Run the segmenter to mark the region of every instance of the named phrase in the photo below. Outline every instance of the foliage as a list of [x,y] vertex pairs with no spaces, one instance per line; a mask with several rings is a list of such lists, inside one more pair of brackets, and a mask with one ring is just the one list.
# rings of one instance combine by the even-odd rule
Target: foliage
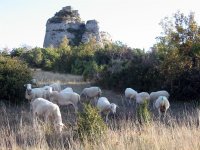
[[150,122],[151,120],[151,115],[149,109],[148,110],[149,105],[149,101],[145,100],[146,101],[142,104],[139,104],[138,108],[137,106],[137,115],[138,121],[142,124],[144,124],[145,122],[145,124]]
[[[197,86],[190,87],[191,84],[193,85],[193,82],[195,82],[196,78],[193,81],[187,74],[193,73],[192,76],[198,76],[198,71],[200,68],[200,33],[199,35],[200,28],[195,20],[194,15],[195,14],[191,12],[188,16],[186,16],[178,11],[174,14],[173,18],[166,18],[162,20],[161,25],[164,31],[162,36],[158,37],[158,43],[154,47],[157,51],[157,52],[162,54],[164,58],[159,67],[160,72],[163,77],[164,84],[169,90],[173,97],[177,99],[190,99],[194,98],[193,93],[197,97],[194,99],[198,99],[199,95],[192,92],[187,96],[185,95],[186,91],[197,91]],[[187,84],[189,79],[192,83]],[[184,93],[182,89],[186,89]]]
[[95,140],[106,131],[107,128],[97,109],[98,108],[93,107],[89,104],[84,104],[84,110],[78,114],[78,127],[77,132],[81,140],[83,140],[85,138],[92,141]]
[[25,89],[24,88],[24,84],[28,83],[29,80],[30,82],[31,76],[31,72],[26,64],[15,58],[6,57],[0,56],[0,94],[0,99],[5,100],[10,102],[14,102],[16,103],[21,102],[24,98]]

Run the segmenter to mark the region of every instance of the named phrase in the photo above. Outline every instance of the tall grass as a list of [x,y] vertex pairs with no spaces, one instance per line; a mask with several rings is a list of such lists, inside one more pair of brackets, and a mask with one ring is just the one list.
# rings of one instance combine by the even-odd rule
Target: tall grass
[[61,149],[80,150],[78,149],[87,150],[99,149],[108,150],[125,150],[129,149],[142,150],[162,150],[160,149],[169,150],[175,149],[180,150],[195,150],[200,149],[200,129],[197,125],[196,118],[185,113],[186,116],[180,121],[177,120],[170,116],[169,115],[168,122],[164,123],[154,121],[149,124],[143,125],[138,124],[133,120],[126,120],[122,118],[121,120],[111,120],[109,125],[107,125],[111,127],[101,136],[101,138],[95,142],[90,140],[84,139],[83,141],[75,137],[75,133],[72,127],[66,127],[61,135],[51,130],[46,124],[42,124],[36,128],[33,128],[32,123],[31,116],[28,109],[26,109],[26,106],[21,106],[23,111],[16,115],[17,110],[10,106],[10,107],[1,106],[0,129],[0,149],[40,149],[44,150],[51,149]]

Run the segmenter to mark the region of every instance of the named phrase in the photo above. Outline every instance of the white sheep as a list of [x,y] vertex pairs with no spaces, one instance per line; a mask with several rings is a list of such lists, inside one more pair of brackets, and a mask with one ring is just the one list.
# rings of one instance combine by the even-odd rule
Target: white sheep
[[26,87],[25,98],[31,101],[32,100],[33,100],[37,98],[43,98],[47,99],[49,96],[49,92],[51,89],[52,88],[47,89],[41,88],[32,88],[31,84],[27,84],[25,85]]
[[78,108],[78,102],[80,102],[80,95],[74,92],[65,92],[61,93],[57,91],[51,91],[50,94],[50,101],[51,101],[59,105],[68,105],[72,104],[75,109],[75,112],[77,112]]
[[105,113],[106,115],[106,122],[108,122],[108,116],[111,111],[114,115],[116,113],[116,109],[118,106],[116,104],[112,103],[110,103],[106,97],[100,97],[97,102],[97,107],[101,113]]
[[54,91],[56,91],[60,92],[61,91],[61,87],[60,83],[53,83],[49,85],[47,85],[41,88],[48,89],[50,88],[48,87],[52,87],[53,92]]
[[[102,93],[101,89],[98,87],[91,87],[87,88],[84,88],[80,95],[82,96],[83,94],[87,100],[89,97],[90,101],[91,99],[96,100],[96,98],[100,97]],[[96,105],[96,102],[95,103]]]
[[60,92],[61,91],[61,87],[60,83],[54,83],[48,86],[52,87],[53,92],[54,91],[56,91]]
[[74,92],[72,88],[70,87],[68,87],[60,91],[60,93],[70,92]]
[[[61,115],[60,110],[57,104],[55,104],[43,98],[37,98],[31,102],[31,107],[33,114],[33,118],[34,122],[33,122],[34,124],[37,119],[37,116],[41,116],[44,117],[46,124],[49,120],[53,122],[54,126],[54,127],[57,131],[62,132],[62,131],[64,124],[62,123],[62,119]],[[52,120],[49,119],[51,118]]]
[[146,92],[140,92],[142,93],[138,93],[136,96],[136,104],[142,104],[146,101],[150,101],[150,95]]
[[167,91],[163,90],[160,90],[162,91],[151,92],[150,95],[150,100],[153,105],[153,108],[155,108],[154,105],[155,107],[155,102],[158,98],[160,96],[165,96],[168,100],[170,95]]
[[167,110],[169,109],[170,105],[169,101],[168,101],[167,97],[163,96],[159,96],[155,103],[155,107],[157,108],[159,115],[160,120],[162,115],[163,115],[163,119],[165,119]]
[[136,97],[137,93],[137,91],[136,91],[131,88],[126,88],[125,91],[125,98],[130,101],[129,102],[130,104],[132,99],[133,101]]

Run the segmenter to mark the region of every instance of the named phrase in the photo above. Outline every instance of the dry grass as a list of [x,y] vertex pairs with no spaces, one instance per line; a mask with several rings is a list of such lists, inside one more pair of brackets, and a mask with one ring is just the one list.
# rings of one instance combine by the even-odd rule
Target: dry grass
[[67,74],[54,73],[46,71],[43,71],[39,69],[35,70],[32,70],[33,74],[33,77],[37,79],[40,85],[41,84],[46,84],[54,82],[60,82],[62,84],[84,84],[87,82],[84,82],[82,76]]
[[[103,90],[103,94],[112,101],[118,103],[120,106],[119,113],[116,119],[111,119],[108,125],[109,129],[106,134],[99,139],[100,140],[95,139],[96,142],[91,143],[86,139],[82,142],[77,138],[74,137],[74,132],[72,127],[65,128],[62,134],[57,134],[47,125],[42,124],[37,128],[33,128],[32,124],[31,115],[29,111],[29,104],[25,104],[21,106],[6,106],[2,104],[0,106],[0,150],[8,149],[21,150],[21,149],[38,150],[46,150],[50,149],[57,150],[67,149],[72,150],[95,150],[99,149],[104,150],[132,150],[130,149],[139,150],[196,150],[200,149],[200,129],[197,125],[197,112],[196,108],[192,108],[189,104],[187,108],[183,103],[171,104],[171,109],[168,113],[167,121],[164,123],[160,122],[155,119],[150,124],[141,126],[135,119],[130,116],[133,112],[132,107],[128,108],[123,105],[123,98],[122,94],[117,94],[108,90]],[[81,77],[68,75],[53,74],[46,72],[39,71],[35,76],[42,83],[61,81],[64,85],[71,86],[79,93],[82,89],[90,84],[83,82]],[[73,122],[76,115],[65,108],[61,108],[64,123],[67,124]],[[131,113],[126,113],[130,111]]]
[[78,149],[87,150],[99,149],[106,150],[125,150],[129,149],[142,150],[170,150],[174,149],[181,150],[195,150],[200,149],[200,128],[196,127],[196,123],[195,118],[191,116],[186,116],[191,119],[190,124],[186,123],[189,121],[183,119],[182,122],[176,122],[173,118],[169,118],[169,122],[164,124],[156,121],[153,122],[148,125],[141,126],[134,121],[130,120],[121,119],[120,121],[112,120],[109,124],[110,128],[104,136],[92,143],[86,140],[83,143],[77,139],[73,139],[74,132],[70,127],[64,130],[64,131],[61,135],[57,134],[53,131],[46,125],[42,125],[36,129],[32,128],[32,124],[30,119],[31,117],[27,109],[23,105],[20,113],[20,108],[14,111],[13,107],[7,107],[7,111],[3,105],[1,108],[1,115],[0,144],[0,149],[39,149],[43,150],[50,149],[61,149],[80,150]]

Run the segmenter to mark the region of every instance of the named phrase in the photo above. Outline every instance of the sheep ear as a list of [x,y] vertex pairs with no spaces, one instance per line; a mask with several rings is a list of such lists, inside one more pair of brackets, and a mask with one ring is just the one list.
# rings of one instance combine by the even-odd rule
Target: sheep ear
[[27,84],[24,84],[24,87],[27,87]]

